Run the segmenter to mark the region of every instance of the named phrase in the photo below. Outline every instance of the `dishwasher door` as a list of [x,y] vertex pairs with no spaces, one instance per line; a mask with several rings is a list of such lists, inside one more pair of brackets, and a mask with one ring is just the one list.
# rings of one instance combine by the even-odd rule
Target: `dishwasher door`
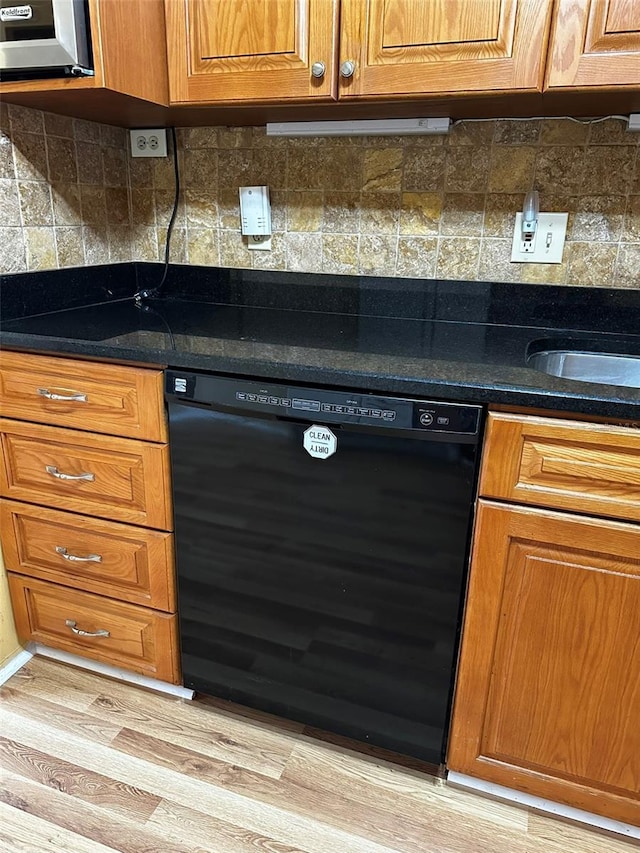
[[434,441],[417,434],[349,425],[329,425],[337,440],[337,451],[328,459],[313,458],[302,445],[311,421],[202,407],[169,398],[169,407],[183,675],[187,687],[437,764],[443,760],[475,484],[476,445],[454,440]]

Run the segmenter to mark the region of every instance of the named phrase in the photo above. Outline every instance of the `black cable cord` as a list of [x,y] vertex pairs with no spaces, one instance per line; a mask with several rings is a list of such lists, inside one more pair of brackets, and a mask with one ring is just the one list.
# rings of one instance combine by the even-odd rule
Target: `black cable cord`
[[154,288],[139,291],[135,297],[136,303],[139,307],[144,299],[161,297],[163,288],[168,274],[170,253],[171,239],[177,214],[180,192],[180,182],[179,165],[177,143],[175,127],[170,128],[171,133],[173,157],[175,185],[175,192],[173,206],[166,234],[164,258],[164,268],[162,277],[158,286]]

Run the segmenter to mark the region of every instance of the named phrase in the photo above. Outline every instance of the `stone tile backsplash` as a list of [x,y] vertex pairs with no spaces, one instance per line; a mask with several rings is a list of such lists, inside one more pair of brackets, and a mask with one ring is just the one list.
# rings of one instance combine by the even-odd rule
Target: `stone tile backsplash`
[[[588,286],[640,287],[640,134],[626,133],[624,121],[612,119],[591,126],[566,120],[464,122],[454,127],[448,137],[407,137],[308,139],[266,138],[264,128],[207,127],[178,130],[182,193],[172,241],[171,260],[180,263],[335,273],[553,283]],[[127,132],[121,129],[0,103],[0,273],[116,261],[161,259],[173,200],[173,161],[129,158]],[[568,239],[561,265],[511,264],[510,257],[514,216],[529,189],[539,189],[543,211],[569,211]],[[238,186],[264,183],[271,187],[273,234],[272,252],[249,251],[239,231]]]

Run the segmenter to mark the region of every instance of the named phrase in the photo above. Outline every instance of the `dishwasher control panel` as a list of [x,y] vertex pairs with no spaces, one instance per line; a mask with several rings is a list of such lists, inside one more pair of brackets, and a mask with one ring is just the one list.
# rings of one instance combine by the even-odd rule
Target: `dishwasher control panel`
[[467,404],[388,397],[360,391],[349,392],[231,379],[170,369],[166,373],[166,394],[173,399],[184,399],[197,404],[270,414],[315,422],[354,424],[455,435],[474,436],[478,434],[482,407]]

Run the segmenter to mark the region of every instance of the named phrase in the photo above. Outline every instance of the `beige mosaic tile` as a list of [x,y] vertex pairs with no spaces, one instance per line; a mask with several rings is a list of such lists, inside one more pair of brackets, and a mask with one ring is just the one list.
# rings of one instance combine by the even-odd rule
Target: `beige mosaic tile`
[[178,135],[179,144],[188,149],[213,148],[218,148],[218,127],[197,127],[193,128],[179,128]]
[[17,104],[8,104],[8,111],[11,129],[13,134],[18,133],[29,133],[44,134],[44,114],[40,111],[31,109]]
[[400,237],[398,241],[397,250],[396,275],[404,277],[419,278],[431,278],[435,273],[438,240],[434,237]]
[[[347,146],[330,150],[327,154],[326,168],[322,171],[323,185],[326,190],[360,190],[362,186],[364,151],[358,146]],[[291,167],[291,155],[288,163]]]
[[17,272],[23,272],[26,268],[26,257],[24,243],[24,229],[17,227],[4,227],[0,222],[0,274],[7,274]]
[[448,150],[445,179],[445,191],[450,192],[485,192],[487,187],[490,165],[490,155],[491,149],[487,146],[479,146],[471,148],[466,146],[460,146]]
[[68,183],[77,182],[78,178],[78,173],[75,144],[74,140],[70,138],[62,138],[51,136],[47,138],[47,157],[49,182],[66,182]]
[[624,221],[624,227],[622,235],[622,240],[630,242],[636,241],[640,242],[640,195],[631,195],[629,199]]
[[[219,222],[217,193],[214,188],[208,188],[187,187],[183,195],[187,224],[189,228],[216,228]],[[134,214],[133,221],[137,221]]]
[[438,193],[423,192],[419,193],[407,193],[402,193],[402,205],[400,221],[400,233],[404,235],[433,235],[438,233],[443,201],[443,196]]
[[356,274],[358,270],[358,236],[345,234],[324,234],[322,238],[322,272],[337,274]]
[[295,271],[303,271],[307,269],[310,263],[314,270],[320,271],[322,268],[322,235],[319,233],[290,232],[287,236],[287,269]]
[[518,264],[512,264],[510,260],[512,243],[511,239],[483,238],[481,242],[478,275],[479,280],[486,281],[512,282],[518,280],[519,275]]
[[564,258],[562,264],[530,264],[524,263],[518,264],[518,271],[517,280],[524,283],[547,284],[564,284],[566,280],[567,270],[567,264]]
[[94,122],[80,119],[73,119],[74,136],[77,140],[96,144],[100,144],[100,125]]
[[104,177],[102,159],[102,151],[99,145],[77,141],[76,144],[77,156],[78,178],[79,182],[83,184],[104,186]]
[[359,225],[361,196],[359,192],[349,192],[327,191],[324,197],[324,210],[322,227],[323,231],[328,232],[352,233],[358,231]]
[[[297,149],[291,149],[289,152],[287,178],[287,187],[291,190],[322,189],[324,178],[323,173],[328,164],[325,151],[319,152],[311,148]],[[339,187],[343,190],[348,188]]]
[[157,231],[155,227],[137,225],[132,229],[131,238],[131,247],[133,259],[144,261],[156,261],[159,259],[158,246]]
[[[174,227],[171,237],[169,259],[171,263],[187,263],[187,230],[183,227]],[[166,228],[158,228],[158,232],[159,250],[161,255],[161,259],[164,260],[166,241]]]
[[152,188],[154,185],[154,172],[153,163],[150,159],[136,158],[136,159],[129,157],[128,164],[129,181],[131,187]]
[[6,179],[15,180],[15,170],[13,158],[13,147],[10,139],[0,131],[0,179]]
[[82,266],[84,262],[84,250],[82,238],[82,231],[81,227],[55,227],[54,232],[56,245],[58,264],[61,267],[65,267]]
[[461,145],[476,146],[486,146],[490,145],[494,137],[496,125],[496,121],[467,121],[463,120],[460,124],[455,125],[451,128],[447,139],[449,147],[453,147]]
[[206,266],[215,266],[219,264],[219,259],[220,255],[217,230],[210,228],[189,228],[187,234],[187,257],[190,264]]
[[495,143],[503,145],[513,145],[517,146],[524,145],[533,144],[537,142],[540,134],[540,122],[536,120],[514,120],[497,120],[494,138]]
[[53,229],[45,227],[26,227],[23,229],[25,242],[27,269],[31,271],[44,270],[50,269],[57,266],[57,262],[56,249]]
[[606,287],[611,286],[615,270],[618,249],[617,245],[609,244],[585,242],[574,242],[565,246],[565,255],[568,269],[566,280],[568,284],[575,285]]
[[402,172],[403,152],[402,148],[385,148],[381,149],[368,149],[364,153],[363,190],[370,192],[383,190],[392,192],[400,191],[402,183]]
[[82,236],[84,249],[85,265],[105,264],[109,262],[109,251],[108,236],[106,226],[99,228],[90,225],[82,227]]
[[360,224],[361,233],[398,234],[401,204],[401,193],[377,192],[363,192],[361,197]]
[[48,170],[46,156],[46,149],[44,145],[44,137],[36,134],[24,133],[12,133],[12,139],[16,178],[24,180],[46,181],[48,176]]
[[131,188],[131,221],[136,226],[151,226],[156,224],[155,194],[153,190],[148,188]]
[[619,240],[622,230],[626,205],[626,196],[583,196],[578,199],[577,210],[573,219],[571,234],[573,239],[584,241],[606,241],[610,242]]
[[104,181],[106,186],[117,187],[126,187],[128,184],[127,159],[125,151],[121,149],[113,148],[103,148],[102,150]]
[[287,231],[311,232],[320,231],[323,218],[323,193],[319,191],[306,191],[302,192],[287,192]]
[[[157,224],[161,226],[165,226],[169,223],[173,210],[175,199],[175,189],[168,190],[156,190],[154,193],[156,217]],[[179,199],[178,207],[175,218],[174,227],[184,227],[186,224],[186,213],[184,201],[184,194]]]
[[222,126],[217,129],[217,147],[222,149],[239,148],[252,148],[253,144],[253,136],[252,127],[226,127]]
[[271,251],[252,251],[252,265],[254,269],[275,270],[282,270],[286,269],[286,235],[281,232],[274,232],[272,235],[272,247]]
[[108,226],[109,259],[111,263],[124,262],[130,261],[132,257],[131,252],[131,230],[122,226]]
[[106,202],[105,189],[101,186],[96,186],[80,185],[80,204],[82,220],[83,225],[100,226],[106,226],[107,219],[106,214]]
[[253,152],[234,150],[215,151],[208,150],[204,151],[187,151],[185,159],[186,170],[185,175],[186,184],[200,186],[204,184],[212,186],[217,186],[221,189],[234,189],[237,193],[240,186],[253,184],[250,175],[253,164]]
[[398,242],[397,237],[385,236],[361,235],[359,243],[359,269],[360,273],[372,275],[395,275]]
[[615,273],[614,283],[616,286],[632,288],[640,288],[640,242],[635,243],[621,243],[619,247]]
[[402,185],[403,189],[409,191],[440,190],[444,187],[445,171],[447,160],[447,152],[445,147],[424,149],[416,146],[411,146],[405,149]]
[[224,267],[237,267],[244,268],[251,267],[252,264],[250,252],[239,231],[220,231],[219,236],[220,264]]
[[588,179],[588,185],[594,185],[598,187],[599,194],[623,195],[627,193],[632,179],[637,148],[627,145],[603,145],[590,147],[585,150],[584,168]]
[[127,188],[117,187],[111,187],[107,186],[105,189],[105,199],[107,215],[107,223],[110,225],[130,225],[131,216],[129,202],[129,194]]
[[498,193],[496,194],[488,194],[485,198],[485,205],[483,225],[483,234],[488,237],[512,237],[514,228],[515,213],[522,210],[525,193],[508,194]]
[[253,157],[253,162],[251,174],[251,183],[257,185],[268,185],[273,190],[281,190],[287,187],[287,157],[286,152],[267,148],[264,150],[254,150],[252,155]]
[[15,181],[7,179],[0,179],[0,223],[4,226],[21,226],[20,199],[19,200],[18,188]]
[[239,227],[240,219],[239,195],[237,189],[218,189],[217,198],[220,227],[224,229],[236,229]]
[[48,184],[41,182],[33,182],[19,182],[17,186],[23,223],[30,226],[53,226],[53,213],[50,188]]
[[53,213],[54,223],[59,226],[66,225],[82,225],[82,219],[80,197],[80,188],[78,184],[55,183],[51,185],[51,193],[53,208]]
[[52,136],[56,137],[74,138],[74,133],[73,120],[70,116],[59,115],[52,113],[45,112],[43,115],[44,121],[44,131],[48,137]]
[[590,126],[586,124],[581,123],[567,119],[556,119],[550,118],[543,121],[541,125],[539,141],[543,145],[570,145],[574,146],[578,145],[585,144],[589,135]]
[[542,193],[563,193],[570,194],[579,192],[582,188],[585,170],[585,148],[577,146],[562,146],[554,145],[541,147],[538,151],[535,176],[535,188]]
[[506,193],[527,192],[532,188],[533,182],[537,149],[530,146],[494,146],[492,153],[489,181],[489,191],[493,193]]
[[441,237],[438,242],[438,249],[436,277],[444,279],[474,280],[477,276],[480,256],[481,240],[477,239],[461,237]]
[[111,125],[106,125],[104,124],[99,126],[100,128],[100,142],[103,147],[109,147],[124,148],[127,142],[128,135],[128,131],[123,128]]
[[[590,145],[610,145],[615,144],[628,145],[633,144],[631,135],[627,130],[627,123],[626,119],[608,119],[593,124],[589,126],[589,135],[588,139]],[[636,139],[636,144],[640,143],[640,139]]]
[[478,237],[482,235],[485,204],[485,196],[478,194],[456,193],[445,193],[440,223],[440,234],[447,236],[469,236]]

